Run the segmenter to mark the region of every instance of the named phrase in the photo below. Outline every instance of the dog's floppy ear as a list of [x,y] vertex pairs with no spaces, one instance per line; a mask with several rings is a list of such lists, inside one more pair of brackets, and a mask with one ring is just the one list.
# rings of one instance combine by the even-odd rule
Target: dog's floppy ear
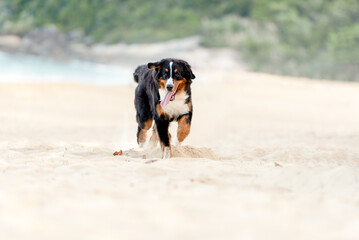
[[153,63],[151,62],[147,64],[148,68],[152,69],[156,69],[157,70],[161,69],[162,65],[162,61],[158,61],[160,62],[155,62]]
[[185,66],[185,67],[188,72],[190,76],[190,79],[195,79],[195,75],[193,73],[191,69],[191,67],[186,61]]

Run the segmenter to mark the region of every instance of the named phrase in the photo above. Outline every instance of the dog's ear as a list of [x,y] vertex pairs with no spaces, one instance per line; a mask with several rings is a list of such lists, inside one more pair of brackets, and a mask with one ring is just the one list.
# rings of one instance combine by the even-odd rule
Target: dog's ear
[[155,62],[153,63],[151,62],[147,64],[148,68],[152,69],[156,69],[157,70],[161,69],[162,65],[162,61],[158,61],[160,62]]
[[193,73],[190,65],[186,62],[184,63],[186,71],[189,73],[190,77],[190,79],[195,79],[195,75]]

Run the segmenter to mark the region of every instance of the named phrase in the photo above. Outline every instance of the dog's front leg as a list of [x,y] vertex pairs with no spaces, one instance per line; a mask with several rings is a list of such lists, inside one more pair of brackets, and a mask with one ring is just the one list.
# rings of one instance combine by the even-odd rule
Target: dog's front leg
[[169,125],[170,122],[166,119],[162,117],[155,119],[158,135],[160,141],[162,153],[162,158],[166,158],[173,157],[171,146],[170,142],[171,136],[168,131]]
[[178,141],[178,145],[180,145],[188,135],[190,131],[191,123],[191,115],[189,114],[190,115],[185,115],[181,117],[177,120],[178,122],[177,137]]

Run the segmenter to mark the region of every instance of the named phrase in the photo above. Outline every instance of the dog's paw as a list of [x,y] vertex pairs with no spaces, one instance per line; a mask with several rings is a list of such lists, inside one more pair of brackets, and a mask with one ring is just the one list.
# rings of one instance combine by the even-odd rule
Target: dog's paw
[[167,159],[173,156],[171,156],[171,151],[169,147],[165,147],[163,153],[162,152],[162,157],[163,159]]

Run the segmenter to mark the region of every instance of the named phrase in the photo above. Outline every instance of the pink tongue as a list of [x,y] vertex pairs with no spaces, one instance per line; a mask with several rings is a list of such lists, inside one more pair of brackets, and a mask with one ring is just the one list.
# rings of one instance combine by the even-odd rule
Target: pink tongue
[[162,100],[160,104],[161,106],[162,107],[166,106],[169,102],[172,96],[172,94],[175,92],[171,92],[167,91],[167,92],[163,100]]

